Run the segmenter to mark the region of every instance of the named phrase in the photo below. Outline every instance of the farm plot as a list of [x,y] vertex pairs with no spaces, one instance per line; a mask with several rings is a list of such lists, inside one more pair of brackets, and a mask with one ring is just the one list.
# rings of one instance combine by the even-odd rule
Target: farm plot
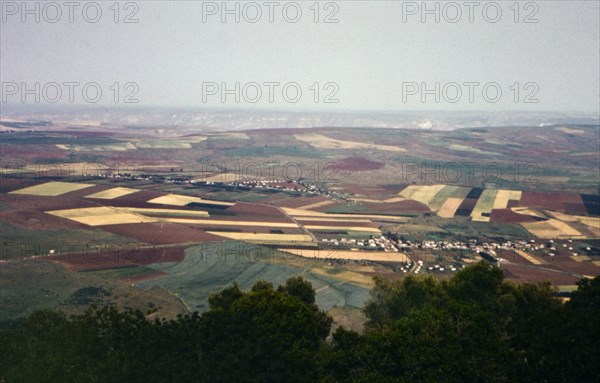
[[184,225],[165,222],[155,222],[151,223],[142,223],[110,225],[102,226],[101,230],[135,239],[147,243],[156,245],[214,242],[222,241],[225,239],[219,233],[212,235],[202,230],[195,229]]
[[291,276],[301,275],[311,283],[317,292],[316,302],[322,310],[328,310],[336,306],[341,307],[345,306],[362,307],[369,296],[368,289],[348,282],[341,282],[311,270],[308,261],[298,262],[287,262],[286,260],[294,256],[253,245],[243,244],[240,252],[240,244],[236,242],[225,242],[210,246],[198,246],[187,249],[185,259],[178,263],[153,264],[148,266],[167,274],[155,279],[142,281],[136,284],[144,289],[153,286],[160,286],[178,296],[193,310],[205,311],[208,307],[207,300],[210,294],[237,282],[241,289],[250,289],[258,279],[272,282],[275,286],[283,284]]
[[511,224],[529,222],[536,222],[546,220],[540,217],[525,214],[521,214],[509,208],[505,209],[493,209],[490,216],[490,221],[494,223],[500,223]]
[[431,201],[435,198],[436,194],[446,187],[446,185],[411,185],[402,190],[399,194],[400,196],[414,200],[422,203],[428,206]]
[[321,134],[313,133],[308,133],[306,134],[295,134],[293,137],[299,141],[307,143],[316,148],[321,149],[371,149],[395,152],[404,152],[407,150],[396,146],[367,143],[340,140],[334,139]]
[[343,223],[372,223],[372,221],[368,219],[362,218],[334,218],[322,217],[296,217],[295,220],[302,222],[322,222]]
[[113,188],[95,193],[87,196],[84,198],[101,199],[107,199],[109,200],[135,193],[140,191],[137,189],[133,189],[121,187]]
[[322,201],[298,207],[298,209],[304,209],[306,210],[315,209],[326,206],[336,203],[335,201],[329,200],[325,200],[327,201]]
[[448,198],[440,208],[437,213],[438,216],[444,218],[453,218],[456,212],[463,202],[464,198]]
[[121,224],[134,223],[142,223],[157,222],[158,219],[137,214],[119,208],[107,207],[93,207],[89,208],[72,209],[48,211],[46,213],[63,218],[71,220],[90,226],[97,226]]
[[36,196],[60,196],[67,193],[95,186],[94,184],[84,184],[80,183],[60,182],[52,181],[46,183],[25,188],[9,192],[9,194],[29,195]]
[[519,249],[515,249],[514,251],[520,256],[522,257],[531,263],[535,265],[539,265],[545,263],[536,257],[524,251]]
[[123,143],[118,143],[95,145],[86,145],[64,144],[55,144],[58,148],[69,151],[82,152],[96,152],[119,151],[135,150],[138,148],[130,142],[121,142]]
[[507,279],[512,281],[533,282],[549,281],[555,285],[570,285],[578,283],[579,278],[558,270],[534,268],[532,266],[528,265],[512,263],[505,263],[500,266],[507,271]]
[[497,194],[497,190],[489,189],[485,189],[482,193],[477,202],[471,214],[471,219],[474,221],[485,222],[489,222],[490,218],[489,216],[492,210]]
[[551,219],[539,222],[521,223],[521,225],[533,235],[539,238],[586,238],[583,234],[566,223],[555,219]]
[[203,217],[210,217],[207,211],[192,210],[169,209],[151,208],[125,207],[120,207],[119,209],[133,213],[151,217],[162,217],[177,218],[190,217],[194,218]]
[[298,228],[298,225],[294,223],[282,222],[271,222],[249,221],[240,221],[209,219],[198,219],[176,218],[165,218],[164,220],[168,222],[176,223],[191,224],[203,225],[224,226],[233,226],[256,227],[267,227],[290,228]]
[[580,195],[568,193],[551,192],[536,192],[528,191],[523,193],[518,205],[520,206],[534,208],[540,208],[558,211],[562,211],[571,214],[586,214],[587,210]]
[[434,195],[427,205],[431,210],[435,212],[439,211],[449,198],[455,198],[464,199],[469,192],[471,188],[466,187],[447,185]]
[[349,251],[330,249],[313,249],[291,248],[283,249],[283,248],[278,251],[286,252],[306,258],[317,259],[333,259],[356,260],[364,260],[384,262],[407,262],[409,259],[406,254],[397,252],[369,251]]
[[60,262],[66,265],[69,269],[77,271],[100,270],[120,268],[130,268],[133,266],[147,265],[152,263],[167,262],[176,262],[184,260],[184,247],[178,247],[163,248],[149,247],[145,248],[141,247],[133,246],[130,250],[118,248],[112,251],[92,251],[85,253],[75,254],[71,253],[51,256],[47,257],[48,259]]
[[176,206],[185,206],[192,203],[209,204],[219,206],[233,206],[235,203],[224,202],[220,201],[206,200],[199,197],[190,196],[173,194],[163,196],[159,197],[147,201],[148,203],[157,204]]
[[266,243],[274,243],[307,242],[312,242],[312,236],[305,234],[283,234],[261,233],[233,232],[219,232],[207,231],[207,233],[235,240],[239,240],[251,242]]
[[191,149],[193,143],[199,143],[205,141],[208,137],[200,136],[191,136],[178,139],[162,139],[142,140],[135,142],[135,146],[140,149]]
[[341,226],[331,225],[333,226],[325,225],[304,225],[305,228],[312,231],[342,231],[365,232],[378,234],[381,234],[381,232],[378,228],[362,226]]
[[492,209],[504,209],[508,207],[509,201],[517,201],[521,200],[522,192],[520,191],[501,189],[497,191],[496,197],[493,204]]
[[285,212],[296,219],[309,217],[308,218],[314,217],[321,218],[334,218],[347,219],[350,221],[353,219],[369,219],[375,221],[407,222],[409,219],[406,217],[386,215],[366,214],[345,214],[325,213],[307,210],[288,208],[282,208]]

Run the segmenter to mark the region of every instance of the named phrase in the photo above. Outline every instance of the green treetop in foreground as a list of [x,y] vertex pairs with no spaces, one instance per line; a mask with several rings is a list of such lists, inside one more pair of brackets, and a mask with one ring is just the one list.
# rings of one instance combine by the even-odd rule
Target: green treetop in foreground
[[506,282],[500,269],[481,263],[457,273],[451,280],[439,280],[431,277],[411,276],[393,282],[379,278],[364,309],[367,318],[366,331],[362,334],[339,328],[327,339],[333,320],[315,305],[315,292],[311,285],[300,277],[291,278],[276,290],[270,282],[260,281],[249,291],[243,291],[235,284],[210,297],[210,309],[205,313],[179,316],[176,320],[150,320],[140,312],[118,312],[112,308],[93,309],[83,315],[68,317],[58,311],[37,311],[2,331],[0,341],[0,381],[13,382],[376,382],[600,382],[600,278],[581,281],[571,300],[563,304],[549,284],[514,284]]

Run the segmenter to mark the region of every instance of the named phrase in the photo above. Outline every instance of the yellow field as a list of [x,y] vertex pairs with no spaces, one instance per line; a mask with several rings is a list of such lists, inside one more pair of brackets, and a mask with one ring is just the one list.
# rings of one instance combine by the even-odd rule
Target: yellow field
[[360,218],[364,218],[376,221],[408,222],[410,220],[406,217],[401,217],[393,215],[362,214],[336,214],[322,213],[318,211],[307,210],[293,209],[285,207],[282,210],[296,219],[313,218],[339,218],[348,219],[350,223],[354,219]]
[[290,208],[282,208],[283,211],[297,219],[308,217],[308,218],[312,217],[317,218],[317,217],[330,218],[342,218],[351,220],[357,218],[364,218],[374,220],[374,221],[381,220],[400,222],[407,222],[410,220],[406,217],[395,216],[385,215],[363,214],[334,214],[324,213],[316,211],[298,209]]
[[600,218],[598,217],[578,217],[579,221],[583,224],[587,226],[591,227],[591,231],[593,232],[596,237],[600,237]]
[[332,226],[310,225],[304,225],[305,228],[309,230],[317,230],[340,231],[351,231],[364,232],[375,233],[380,234],[381,232],[378,228],[358,226]]
[[437,213],[438,216],[444,218],[453,218],[457,210],[460,206],[464,199],[462,198],[448,198]]
[[564,233],[564,235],[569,236],[581,236],[581,233],[566,223],[558,220],[552,219],[548,220],[548,222],[558,230]]
[[492,208],[496,198],[497,190],[489,189],[485,189],[479,197],[475,206],[470,214],[472,221],[485,222],[490,222],[490,217],[482,215],[485,213],[491,213]]
[[551,219],[547,221],[524,223],[520,224],[533,235],[539,238],[586,238],[581,233],[562,221],[559,221],[555,219]]
[[543,264],[545,263],[532,255],[525,252],[521,250],[515,250],[515,252],[533,264],[538,265]]
[[86,188],[96,186],[93,184],[71,183],[69,182],[57,182],[54,181],[21,189],[10,192],[9,194],[29,195],[42,196],[59,196],[71,192],[79,190]]
[[176,217],[177,216],[200,217],[209,217],[209,213],[205,211],[187,210],[171,209],[149,208],[122,207],[121,207],[118,208],[118,209],[134,213],[143,215],[166,216]]
[[502,209],[507,208],[509,200],[515,200],[517,201],[521,199],[522,193],[521,191],[518,191],[502,189],[497,191],[496,197],[494,201],[492,209]]
[[303,206],[297,208],[300,209],[309,209],[321,207],[333,204],[335,202],[331,200],[327,200],[325,201],[319,202]]
[[308,133],[304,134],[299,134],[293,135],[297,140],[308,143],[315,148],[326,149],[375,149],[384,151],[401,152],[405,152],[406,150],[397,146],[373,144],[369,143],[356,142],[339,140],[328,137],[324,135],[313,133]]
[[308,243],[312,242],[312,238],[310,235],[302,234],[277,234],[255,233],[244,233],[222,232],[217,232],[209,231],[208,233],[215,235],[232,239],[237,240],[241,240],[251,242],[262,242],[279,243],[300,242],[304,242]]
[[252,221],[238,221],[218,220],[214,219],[208,220],[197,219],[177,218],[165,218],[164,221],[175,223],[192,224],[206,225],[223,226],[246,226],[267,227],[290,228],[298,228],[298,225],[294,223],[266,222]]
[[137,189],[133,189],[121,187],[114,188],[102,191],[87,196],[84,198],[105,199],[114,199],[123,196],[131,194],[140,191]]
[[160,197],[147,201],[148,203],[168,205],[175,206],[184,206],[190,203],[197,203],[210,204],[224,206],[232,206],[235,204],[233,203],[219,201],[207,200],[197,197],[174,194],[170,194],[165,196]]
[[358,218],[339,218],[317,217],[296,217],[294,218],[298,221],[305,222],[316,221],[329,222],[352,223],[371,223],[372,221],[368,219]]
[[[343,283],[349,282],[362,285],[369,288],[374,285],[373,278],[370,276],[356,272],[347,270],[341,271],[338,270],[334,273],[329,273],[327,268],[315,267],[310,270],[313,273],[317,274],[340,281]],[[330,285],[326,285],[322,287],[321,286],[320,291],[324,290],[330,287]]]
[[159,220],[155,218],[147,217],[117,208],[107,207],[96,207],[92,208],[86,208],[48,211],[45,213],[68,219],[90,226],[98,226],[120,224],[158,222]]
[[595,231],[600,230],[600,217],[599,217],[572,215],[554,211],[547,211],[547,213],[558,220],[565,222],[580,222],[585,225],[591,227]]
[[386,262],[407,262],[409,259],[406,254],[398,252],[390,252],[356,251],[349,251],[345,250],[343,251],[332,249],[325,250],[315,249],[303,249],[300,248],[296,249],[279,249],[280,251],[289,253],[306,258],[331,259],[363,260],[379,261]]
[[428,205],[435,198],[436,194],[440,192],[447,185],[411,185],[400,191],[399,195],[422,203]]

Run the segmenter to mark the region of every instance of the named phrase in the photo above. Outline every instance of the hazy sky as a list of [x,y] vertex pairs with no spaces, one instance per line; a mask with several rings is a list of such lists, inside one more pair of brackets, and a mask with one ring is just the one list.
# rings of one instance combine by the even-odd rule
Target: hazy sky
[[[98,104],[123,104],[126,95],[133,92],[140,105],[251,108],[272,108],[296,110],[540,110],[598,112],[600,78],[599,1],[575,1],[497,2],[427,2],[429,13],[425,13],[421,2],[392,1],[276,2],[226,2],[231,14],[223,13],[223,2],[179,1],[118,2],[118,16],[113,1],[81,2],[73,9],[63,3],[27,2],[31,15],[22,9],[22,2],[2,1],[0,77],[2,84],[2,101],[35,104],[35,94],[24,94],[23,84],[33,91],[39,82],[40,103],[68,102],[69,83],[75,81],[73,102],[84,105],[96,99],[95,89],[103,90]],[[223,85],[232,91],[222,103]],[[239,103],[235,102],[235,83],[239,83]],[[86,89],[87,99],[82,96],[83,84],[90,84]],[[136,23],[124,23],[129,14]],[[325,103],[327,96],[339,103]],[[430,94],[423,94],[423,86],[430,90]],[[274,103],[268,102],[271,89]]]

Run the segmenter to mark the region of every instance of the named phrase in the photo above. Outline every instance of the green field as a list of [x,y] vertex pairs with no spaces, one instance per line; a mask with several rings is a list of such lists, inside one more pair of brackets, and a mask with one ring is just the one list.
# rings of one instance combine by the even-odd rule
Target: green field
[[[294,261],[296,257],[263,247],[229,240],[218,245],[197,246],[187,249],[185,260],[178,263],[153,264],[147,267],[168,273],[167,276],[140,282],[136,285],[142,288],[160,286],[171,292],[180,298],[193,310],[203,311],[207,306],[207,299],[210,293],[218,291],[234,282],[238,283],[242,289],[249,289],[257,280],[268,280],[276,286],[285,282],[290,276],[301,275],[312,283],[317,292],[317,304],[326,311],[336,306],[350,306],[361,307],[368,296],[368,289],[348,283],[344,283],[310,271],[311,263]],[[248,256],[239,256],[240,253]]]

